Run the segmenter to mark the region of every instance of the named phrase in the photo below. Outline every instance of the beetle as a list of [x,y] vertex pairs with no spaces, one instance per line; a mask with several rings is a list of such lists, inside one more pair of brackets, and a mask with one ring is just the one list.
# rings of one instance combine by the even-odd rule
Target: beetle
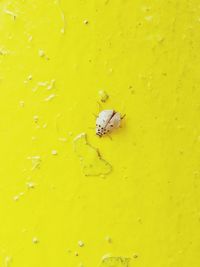
[[100,112],[96,120],[96,135],[98,135],[100,137],[111,132],[115,129],[119,128],[122,120],[124,116],[122,117],[120,113],[115,111],[116,110],[104,110]]

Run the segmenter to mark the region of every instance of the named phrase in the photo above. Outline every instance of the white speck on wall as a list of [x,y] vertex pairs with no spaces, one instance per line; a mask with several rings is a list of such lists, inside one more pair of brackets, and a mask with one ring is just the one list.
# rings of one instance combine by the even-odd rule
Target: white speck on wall
[[38,86],[44,87],[48,85],[48,82],[46,81],[42,82],[44,81],[40,81],[39,83],[38,81]]
[[56,95],[54,94],[52,94],[47,97],[45,99],[46,102],[50,101],[56,97]]
[[34,38],[30,35],[28,38],[28,40],[30,43],[33,39]]
[[39,57],[44,57],[45,55],[45,54],[44,50],[40,49],[39,48],[38,53]]
[[0,50],[0,55],[7,55],[11,52],[10,51],[6,49],[1,47]]
[[47,90],[50,90],[54,87],[55,83],[55,79],[52,79],[47,87]]
[[89,22],[86,18],[83,22],[86,26]]
[[103,254],[102,260],[106,259],[112,256],[110,255],[112,254],[105,254],[104,256]]
[[26,184],[28,189],[32,189],[35,188],[35,183],[33,182],[27,182]]
[[19,200],[19,196],[17,195],[13,197],[14,202],[15,201],[18,201]]
[[39,119],[39,116],[38,115],[34,115],[33,118],[34,122],[37,123]]
[[57,155],[58,154],[57,150],[52,150],[51,153],[53,155]]
[[22,99],[19,103],[20,107],[24,107],[25,105],[25,103]]
[[44,129],[47,128],[47,123],[44,123],[43,126]]

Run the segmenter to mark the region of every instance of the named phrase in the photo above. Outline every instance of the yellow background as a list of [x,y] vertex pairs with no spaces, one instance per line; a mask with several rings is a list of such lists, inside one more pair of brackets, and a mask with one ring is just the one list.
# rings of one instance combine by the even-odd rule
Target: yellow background
[[[103,256],[107,254],[118,257],[127,257],[131,259],[130,266],[145,267],[200,267],[200,233],[200,159],[199,155],[200,143],[200,74],[200,4],[198,0],[57,0],[0,0],[0,7],[0,211],[0,266],[7,267],[80,267],[98,267]],[[74,151],[73,140],[79,133],[86,133],[90,144],[94,147],[98,148],[103,158],[111,164],[113,169],[110,175],[85,177],[82,171],[79,159]],[[99,90],[105,90],[109,96],[109,100],[100,109],[112,108],[126,115],[121,129],[116,130],[112,135],[112,141],[108,137],[98,138],[90,127],[95,127],[95,119],[93,115],[98,113]],[[84,241],[84,247],[78,247],[78,240]],[[57,150],[57,155],[52,155],[53,150]]]

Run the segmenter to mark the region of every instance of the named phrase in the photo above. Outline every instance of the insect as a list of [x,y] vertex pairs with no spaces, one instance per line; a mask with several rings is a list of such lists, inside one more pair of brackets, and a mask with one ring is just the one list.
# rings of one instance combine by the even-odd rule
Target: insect
[[96,135],[99,135],[97,136],[101,137],[104,135],[109,133],[115,129],[120,127],[121,121],[122,120],[124,116],[122,117],[120,113],[115,111],[116,110],[104,110],[100,112],[96,120]]

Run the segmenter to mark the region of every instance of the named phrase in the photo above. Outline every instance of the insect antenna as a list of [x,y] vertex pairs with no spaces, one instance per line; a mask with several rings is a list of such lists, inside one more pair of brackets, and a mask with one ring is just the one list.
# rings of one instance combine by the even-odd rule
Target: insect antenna
[[121,120],[125,118],[126,114],[124,114],[121,118]]
[[91,114],[96,118],[99,117],[94,113]]

